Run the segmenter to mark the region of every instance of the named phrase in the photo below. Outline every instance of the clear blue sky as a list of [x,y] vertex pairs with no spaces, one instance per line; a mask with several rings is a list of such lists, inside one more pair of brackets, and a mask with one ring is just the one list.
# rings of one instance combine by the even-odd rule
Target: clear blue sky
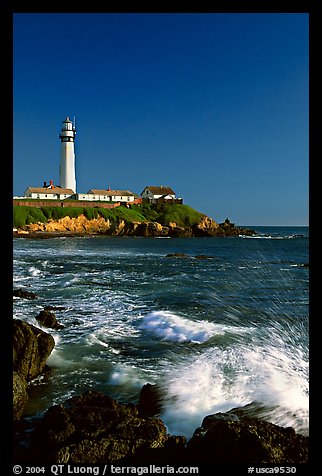
[[227,218],[239,225],[308,225],[309,162],[308,93],[308,57],[309,15],[304,13],[141,13],[19,13],[14,15],[14,130],[13,195],[22,195],[28,186],[40,186],[51,179],[59,185],[60,127],[66,116],[76,116],[77,135],[75,144],[77,192],[86,192],[91,188],[127,189],[140,194],[146,185],[169,185],[188,204],[219,222]]

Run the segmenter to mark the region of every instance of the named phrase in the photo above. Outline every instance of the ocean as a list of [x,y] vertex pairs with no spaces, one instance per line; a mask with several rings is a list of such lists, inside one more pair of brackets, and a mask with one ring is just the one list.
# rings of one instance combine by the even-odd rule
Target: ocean
[[[299,433],[309,435],[309,227],[248,227],[256,230],[258,235],[220,238],[129,238],[96,236],[37,239],[13,238],[13,289],[26,289],[39,295],[37,300],[13,299],[14,318],[22,319],[52,334],[57,344],[47,362],[51,370],[32,382],[29,391],[31,397],[24,415],[30,419],[39,417],[51,406],[90,389],[101,391],[124,403],[138,403],[140,390],[145,383],[157,384],[163,389],[164,399],[161,417],[170,433],[190,437],[206,415],[223,412],[255,402],[254,414],[283,427],[291,426]],[[44,307],[56,306],[55,314],[63,329],[53,330],[42,328],[35,318]]]

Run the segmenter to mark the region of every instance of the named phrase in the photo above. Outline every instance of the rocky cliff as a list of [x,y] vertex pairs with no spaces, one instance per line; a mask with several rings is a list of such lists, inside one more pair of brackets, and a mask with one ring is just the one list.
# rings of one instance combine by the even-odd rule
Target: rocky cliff
[[225,236],[252,235],[256,233],[252,230],[237,227],[227,219],[224,223],[219,224],[209,217],[205,215],[199,223],[193,226],[182,227],[173,222],[164,225],[155,221],[133,222],[127,222],[121,219],[114,221],[100,217],[92,219],[87,219],[83,214],[74,219],[67,216],[58,220],[50,220],[46,223],[39,222],[27,225],[21,229],[13,231],[15,236],[38,236],[51,234],[76,235],[82,235],[86,234],[116,236],[168,237],[191,237],[214,236]]

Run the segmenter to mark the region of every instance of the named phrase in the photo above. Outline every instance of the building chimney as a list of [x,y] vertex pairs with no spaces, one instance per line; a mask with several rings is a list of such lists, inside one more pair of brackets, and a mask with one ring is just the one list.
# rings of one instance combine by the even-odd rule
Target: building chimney
[[53,188],[54,187],[53,182],[53,180],[50,180],[50,188]]
[[45,180],[44,183],[43,187],[46,188],[47,186],[47,184]]

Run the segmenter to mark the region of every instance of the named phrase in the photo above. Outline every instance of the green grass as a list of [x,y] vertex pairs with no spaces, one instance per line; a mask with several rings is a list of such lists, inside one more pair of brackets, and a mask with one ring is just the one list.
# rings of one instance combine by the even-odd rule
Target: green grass
[[197,211],[188,205],[175,204],[165,205],[158,217],[158,221],[163,225],[167,225],[172,222],[174,222],[179,226],[186,227],[190,227],[194,225],[198,224],[205,215]]
[[129,209],[122,206],[113,209],[82,207],[45,207],[13,206],[13,226],[17,228],[21,228],[26,225],[38,222],[46,223],[49,219],[58,220],[61,218],[68,216],[71,218],[76,218],[82,214],[84,214],[87,219],[93,219],[102,216],[104,219],[114,221],[124,220],[125,222],[146,221],[146,217],[137,210]]
[[88,219],[98,218],[100,216],[113,222],[123,220],[128,223],[133,222],[156,221],[164,225],[174,222],[179,226],[192,226],[198,223],[205,215],[195,210],[187,205],[175,204],[154,206],[150,204],[141,205],[132,205],[128,208],[122,206],[110,209],[103,208],[79,207],[45,207],[13,206],[13,226],[19,228],[32,223],[41,222],[45,223],[50,219],[57,220],[66,216],[72,218],[76,218],[82,214]]
[[26,225],[38,222],[46,222],[47,218],[46,217],[40,208],[31,207],[27,206],[13,206],[13,226],[17,228],[21,228]]

